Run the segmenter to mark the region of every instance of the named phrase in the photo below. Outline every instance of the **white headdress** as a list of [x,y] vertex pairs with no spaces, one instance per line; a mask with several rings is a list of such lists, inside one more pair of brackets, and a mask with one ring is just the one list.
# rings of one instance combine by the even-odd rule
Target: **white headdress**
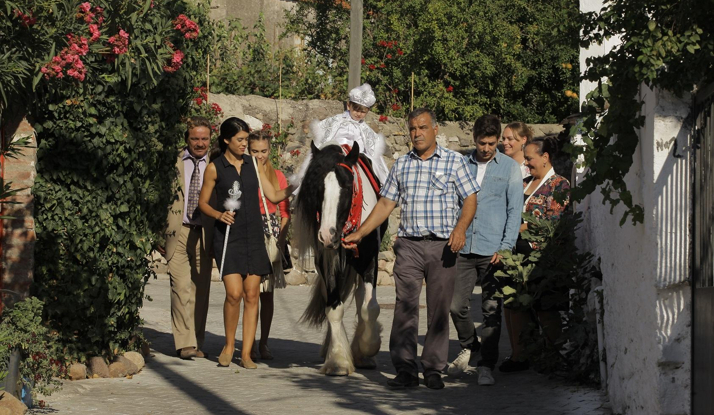
[[358,87],[352,89],[349,93],[349,101],[368,107],[368,108],[374,105],[376,101],[376,98],[374,94],[370,85],[366,83]]

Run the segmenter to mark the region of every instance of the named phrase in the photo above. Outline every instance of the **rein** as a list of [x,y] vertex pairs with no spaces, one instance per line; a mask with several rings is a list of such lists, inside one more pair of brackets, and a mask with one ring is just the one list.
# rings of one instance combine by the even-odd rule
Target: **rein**
[[[344,163],[337,163],[337,166],[347,169],[353,175],[353,188],[348,218],[342,229],[342,238],[357,230],[361,224],[362,214],[362,209],[364,197],[363,190],[362,179],[359,173],[357,163],[351,167]],[[341,145],[346,155],[352,148],[348,145]],[[318,223],[320,220],[320,215],[318,211],[317,216]],[[355,257],[359,256],[358,251],[355,251]]]

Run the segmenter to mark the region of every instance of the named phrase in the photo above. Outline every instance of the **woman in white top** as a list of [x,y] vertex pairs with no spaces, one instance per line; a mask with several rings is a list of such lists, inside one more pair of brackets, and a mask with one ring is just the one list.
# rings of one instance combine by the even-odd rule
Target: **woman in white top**
[[525,161],[524,151],[525,147],[533,138],[533,130],[523,122],[512,122],[506,126],[502,134],[504,153],[505,154],[518,162],[521,168],[522,176],[524,179],[530,176],[530,172]]

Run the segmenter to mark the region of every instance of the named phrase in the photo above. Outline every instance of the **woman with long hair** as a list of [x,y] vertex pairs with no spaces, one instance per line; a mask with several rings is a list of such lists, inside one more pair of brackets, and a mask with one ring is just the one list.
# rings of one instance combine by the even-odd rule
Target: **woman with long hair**
[[[524,203],[523,212],[532,214],[537,217],[554,221],[558,220],[565,211],[569,203],[569,183],[567,179],[555,173],[552,163],[558,151],[559,145],[556,137],[540,137],[532,140],[526,145],[524,157],[526,165],[530,171],[530,176],[524,180]],[[560,311],[567,308],[567,303],[551,305],[547,307],[537,301],[533,306],[533,313],[526,311],[507,308],[505,315],[506,324],[512,348],[512,355],[502,363],[499,369],[503,372],[513,372],[529,369],[529,363],[525,356],[523,345],[520,341],[521,334],[532,320],[539,325],[549,341],[554,344],[562,332]],[[530,245],[527,241],[519,236],[515,248],[516,252],[528,256],[532,250],[539,248]],[[528,223],[522,223],[520,230],[521,234],[528,229]],[[563,195],[562,199],[555,196],[559,194]]]
[[[219,268],[223,270],[222,277],[226,292],[224,308],[225,345],[219,357],[219,365],[228,367],[232,360],[235,348],[235,334],[240,315],[240,303],[244,298],[243,333],[243,342],[240,365],[248,370],[257,368],[251,357],[251,350],[254,342],[257,324],[260,287],[262,276],[273,272],[265,246],[259,204],[259,176],[267,199],[274,203],[278,203],[287,198],[295,188],[291,186],[277,191],[268,178],[264,167],[258,163],[258,168],[246,151],[248,144],[249,126],[242,120],[233,116],[222,123],[218,139],[221,155],[207,166],[199,199],[199,209],[205,214],[216,219],[214,238],[214,254]],[[239,206],[233,212],[224,208],[224,201],[230,198],[239,202]],[[217,210],[209,205],[209,199],[215,190],[218,204]],[[224,247],[225,232],[229,232],[228,240]],[[223,250],[227,253],[223,261]]]
[[525,161],[524,151],[525,147],[533,138],[533,131],[528,125],[522,122],[512,122],[507,125],[503,131],[502,135],[504,154],[510,157],[517,162],[518,162],[521,167],[522,177],[525,178],[531,175]]
[[[261,336],[259,347],[253,350],[253,359],[257,358],[259,353],[260,359],[267,360],[272,360],[273,356],[268,346],[268,340],[274,312],[274,288],[285,288],[286,284],[283,272],[282,261],[275,261],[273,265],[273,272],[263,277],[260,288],[260,320]],[[268,179],[275,189],[284,189],[288,187],[287,180],[282,172],[272,167],[270,160],[271,143],[269,134],[263,131],[249,133],[248,140],[248,147],[250,155],[256,159],[259,165],[264,166]],[[287,199],[277,204],[266,201],[268,213],[261,202],[260,207],[263,223],[263,230],[266,235],[271,235],[277,238],[279,249],[282,253],[285,245],[290,219],[290,209],[289,202]]]

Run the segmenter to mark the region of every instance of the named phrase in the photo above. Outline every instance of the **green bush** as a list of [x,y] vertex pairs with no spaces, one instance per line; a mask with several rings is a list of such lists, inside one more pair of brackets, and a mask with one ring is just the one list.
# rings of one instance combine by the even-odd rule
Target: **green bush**
[[273,98],[298,99],[315,98],[342,99],[343,85],[347,78],[346,72],[340,75],[322,65],[320,57],[303,53],[294,49],[284,49],[271,45],[266,38],[262,13],[251,31],[246,29],[239,19],[232,19],[227,22],[217,24],[215,35],[215,46],[212,50],[211,92],[241,95],[257,95]]
[[144,284],[151,275],[147,259],[165,222],[174,193],[175,164],[183,134],[180,118],[188,112],[193,90],[205,80],[206,56],[213,37],[205,1],[195,6],[183,1],[144,0],[98,1],[87,3],[67,0],[23,1],[9,2],[0,11],[1,52],[16,51],[16,59],[26,62],[35,72],[13,78],[20,85],[10,102],[29,102],[28,111],[38,132],[37,171],[34,193],[37,234],[34,294],[45,303],[44,316],[63,344],[61,359],[82,361],[88,355],[112,356],[128,349],[137,348]]
[[[485,113],[496,113],[506,120],[519,120],[531,123],[553,123],[578,110],[578,101],[572,90],[577,88],[579,78],[578,61],[579,13],[577,2],[559,0],[554,2],[517,0],[474,1],[420,0],[401,2],[378,0],[365,0],[362,79],[372,85],[377,95],[376,112],[402,117],[409,110],[412,71],[415,78],[414,107],[424,106],[434,109],[439,118],[472,120]],[[305,55],[311,56],[324,72],[331,77],[341,99],[346,95],[346,84],[350,12],[342,3],[329,0],[317,0],[299,3],[287,15],[287,34],[301,36],[306,42]]]
[[569,303],[569,311],[562,314],[564,329],[561,338],[554,344],[550,344],[544,335],[534,323],[521,336],[527,356],[537,370],[548,373],[565,373],[568,377],[588,383],[598,384],[600,379],[596,328],[592,319],[593,310],[587,310],[587,299],[593,287],[593,281],[601,278],[598,268],[594,265],[591,253],[579,252],[575,243],[575,231],[582,218],[580,213],[566,213],[557,221],[540,219],[530,214],[522,214],[530,226],[522,233],[523,238],[538,247],[528,255],[516,254],[510,251],[502,251],[504,268],[495,275],[503,280],[505,285],[502,292],[505,307],[535,314],[534,305],[537,301],[546,309],[557,304]]
[[66,366],[64,362],[56,359],[60,345],[57,341],[57,334],[49,331],[42,321],[43,307],[42,301],[31,297],[17,303],[12,308],[4,310],[0,324],[0,381],[4,381],[4,377],[7,373],[10,354],[14,350],[19,350],[21,355],[20,370],[20,378],[32,382],[32,388],[33,394],[40,393],[44,395],[49,395],[61,385],[57,378],[66,376]]

